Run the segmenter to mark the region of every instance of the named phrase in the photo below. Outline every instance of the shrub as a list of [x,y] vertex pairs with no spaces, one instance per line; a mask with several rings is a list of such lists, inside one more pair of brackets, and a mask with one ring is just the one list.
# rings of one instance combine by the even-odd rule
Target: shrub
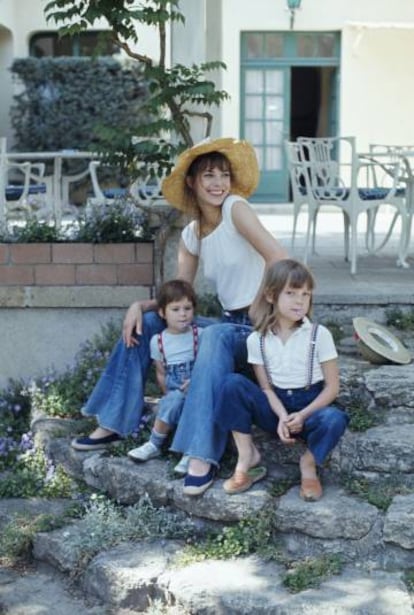
[[97,129],[103,126],[112,126],[115,118],[118,135],[131,132],[131,126],[141,122],[146,123],[147,115],[140,110],[147,95],[147,85],[142,74],[142,69],[138,63],[123,64],[119,61],[110,57],[82,58],[61,57],[57,58],[32,58],[15,59],[10,70],[25,88],[15,97],[11,112],[11,117],[18,151],[50,151],[74,148],[95,151],[99,148],[100,140]]
[[88,206],[85,211],[80,213],[74,221],[59,228],[52,222],[43,221],[30,214],[22,224],[16,224],[0,233],[0,242],[6,243],[71,242],[106,243],[115,243],[136,242],[150,240],[154,237],[149,228],[149,214],[136,207],[130,199],[120,199],[111,204]]

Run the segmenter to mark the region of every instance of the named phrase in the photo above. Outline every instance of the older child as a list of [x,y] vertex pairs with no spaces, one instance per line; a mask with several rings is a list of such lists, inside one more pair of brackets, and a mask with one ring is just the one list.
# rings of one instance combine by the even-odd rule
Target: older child
[[[150,342],[150,354],[155,363],[157,381],[164,396],[159,402],[157,414],[149,441],[139,447],[128,452],[128,456],[135,461],[143,462],[161,455],[163,445],[170,430],[178,424],[190,379],[192,369],[197,353],[199,341],[202,331],[193,322],[194,312],[196,305],[196,295],[191,285],[183,280],[171,280],[161,287],[158,297],[158,313],[165,321],[167,326],[162,332],[153,336]],[[188,456],[183,456],[181,460],[175,467],[175,471],[181,474],[186,474],[189,460]]]
[[247,338],[248,360],[253,366],[258,385],[238,374],[227,375],[216,412],[217,422],[223,428],[232,432],[239,453],[234,475],[223,484],[228,495],[243,492],[265,476],[267,470],[260,465],[260,455],[252,439],[251,432],[252,424],[256,424],[264,430],[276,434],[284,444],[291,445],[299,438],[305,441],[307,447],[300,459],[301,484],[300,495],[306,501],[317,501],[322,495],[322,487],[317,474],[317,465],[322,465],[343,434],[348,422],[348,417],[344,412],[332,405],[338,393],[339,385],[337,354],[331,334],[324,326],[312,324],[308,318],[311,310],[314,281],[310,272],[303,264],[291,259],[285,259],[271,266],[266,273],[262,295],[255,317],[255,331]]

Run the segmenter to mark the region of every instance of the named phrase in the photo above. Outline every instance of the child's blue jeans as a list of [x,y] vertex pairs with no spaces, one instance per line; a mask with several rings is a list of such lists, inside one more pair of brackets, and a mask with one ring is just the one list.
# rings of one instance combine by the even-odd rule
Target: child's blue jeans
[[195,362],[193,361],[178,364],[168,365],[166,369],[166,384],[168,391],[160,400],[158,404],[157,414],[157,418],[161,420],[172,427],[174,427],[178,424],[182,411],[186,395],[186,392],[181,390],[181,386],[186,380],[190,380],[192,368]]
[[[239,374],[228,374],[225,379],[215,412],[217,424],[222,429],[228,432],[234,431],[246,434],[250,433],[253,424],[277,436],[278,418],[271,408],[266,396],[257,384]],[[322,465],[341,437],[347,426],[349,418],[345,412],[334,406],[328,406],[314,412],[305,422],[303,431],[297,436],[305,441],[308,448],[313,455],[317,464]],[[298,389],[282,389],[274,387],[276,394],[286,409],[288,413],[296,412],[301,410],[318,396],[323,387],[323,383],[317,383],[308,388]]]

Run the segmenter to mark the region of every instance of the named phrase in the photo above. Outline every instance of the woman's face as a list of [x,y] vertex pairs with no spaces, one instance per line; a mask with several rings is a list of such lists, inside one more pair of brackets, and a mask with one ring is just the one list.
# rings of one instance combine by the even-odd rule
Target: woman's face
[[220,207],[227,196],[229,195],[231,187],[231,175],[230,170],[223,170],[216,166],[199,171],[194,178],[188,177],[187,180],[189,186],[195,194],[196,199],[200,207],[205,206]]

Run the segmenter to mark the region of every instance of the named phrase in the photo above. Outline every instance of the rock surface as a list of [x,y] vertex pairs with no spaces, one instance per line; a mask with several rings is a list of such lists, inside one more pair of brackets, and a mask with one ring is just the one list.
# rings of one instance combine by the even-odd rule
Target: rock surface
[[[61,463],[67,471],[125,506],[133,505],[145,495],[156,505],[181,511],[201,524],[226,525],[257,515],[263,510],[273,511],[278,543],[283,556],[278,563],[266,561],[257,556],[241,557],[225,561],[209,560],[183,565],[178,562],[186,544],[178,540],[142,540],[102,550],[84,566],[80,535],[83,522],[77,521],[50,532],[36,534],[33,547],[34,568],[23,571],[3,569],[0,574],[0,613],[14,615],[81,615],[127,615],[140,612],[155,614],[238,615],[261,614],[296,615],[408,615],[413,613],[413,595],[404,581],[404,574],[414,569],[414,371],[412,366],[373,366],[353,355],[349,343],[347,351],[341,358],[342,381],[341,398],[345,406],[357,400],[367,414],[377,419],[375,426],[360,432],[347,432],[323,473],[324,497],[317,503],[303,503],[298,494],[298,460],[301,448],[285,449],[273,439],[258,433],[257,441],[268,467],[268,477],[247,492],[230,497],[223,492],[221,477],[202,497],[190,498],[182,494],[182,480],[174,479],[169,458],[154,459],[143,465],[137,465],[126,457],[113,456],[110,452],[80,453],[70,448],[70,435],[62,437],[62,422],[56,432],[48,420],[37,417],[37,437],[46,447],[56,463]],[[282,582],[289,571],[283,562],[294,560],[298,562],[323,555],[340,556],[346,565],[341,573],[325,579],[319,586],[294,594]],[[46,511],[60,516],[70,503],[63,501],[52,502],[3,500],[0,504],[0,528],[17,513]],[[388,486],[389,506],[374,506],[364,489],[357,495],[348,486],[353,480],[363,485],[365,480],[374,485],[374,495],[379,499],[381,484]],[[67,423],[68,434],[73,426]]]

